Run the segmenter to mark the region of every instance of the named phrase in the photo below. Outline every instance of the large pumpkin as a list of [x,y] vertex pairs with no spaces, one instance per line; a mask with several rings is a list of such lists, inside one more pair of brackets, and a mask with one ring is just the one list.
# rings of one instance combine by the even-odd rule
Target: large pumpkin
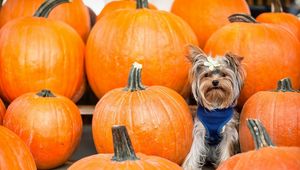
[[0,125],[0,169],[3,170],[35,170],[37,169],[33,158],[28,147],[25,144],[17,135],[8,129]]
[[[277,170],[300,170],[300,147],[278,147],[274,146],[262,124],[257,120],[248,120],[248,124],[253,136],[254,136],[254,142],[256,143],[256,150],[249,151],[244,153],[238,154],[230,158],[221,164],[217,169],[218,170]],[[248,141],[253,141],[253,140],[248,140]]]
[[116,125],[112,127],[112,132],[114,147],[114,154],[99,154],[90,156],[82,159],[74,163],[68,170],[95,170],[99,169],[112,170],[142,170],[140,169],[147,170],[181,170],[182,168],[176,164],[166,159],[155,156],[148,156],[141,153],[135,154],[132,144],[125,126]]
[[281,26],[288,30],[292,33],[300,40],[300,23],[297,17],[297,16],[294,15],[290,13],[283,12],[280,0],[273,0],[274,8],[272,8],[272,12],[266,12],[259,15],[256,19],[259,22],[276,24]]
[[245,104],[241,113],[240,122],[240,143],[242,151],[246,151],[250,150],[254,148],[254,144],[249,140],[251,136],[247,129],[246,119],[251,118],[255,118],[260,119],[265,126],[271,137],[276,145],[281,146],[296,146],[300,147],[300,94],[296,91],[292,90],[288,79],[284,79],[280,81],[279,85],[276,91],[262,91],[257,93],[250,97],[248,101]]
[[250,11],[246,1],[244,0],[188,0],[190,1],[182,0],[174,0],[171,10],[173,13],[183,18],[192,28],[197,35],[198,40],[200,48],[203,48],[206,42],[211,35],[217,30],[223,26],[229,23],[227,19],[229,16],[235,13],[243,13],[250,14]]
[[[137,4],[135,0],[115,0],[117,1],[112,1],[106,4],[98,16],[97,17],[97,21],[105,15],[113,11],[123,9],[136,9]],[[149,6],[150,9],[157,9],[154,5],[150,4],[146,4],[144,5]],[[146,3],[148,3],[148,1],[143,1]]]
[[[87,8],[84,4],[82,0],[72,0],[72,2],[68,4],[63,4],[55,9],[49,14],[49,18],[56,19],[60,20],[68,24],[74,28],[80,35],[85,41],[88,36],[90,29],[90,20],[89,13]],[[45,0],[6,0],[5,4],[1,7],[0,14],[0,27],[4,26],[8,22],[14,19],[19,18],[25,16],[32,16],[38,8]]]
[[181,19],[173,14],[164,11],[154,10],[144,8],[143,0],[138,0],[138,9],[129,9],[117,10],[101,18],[92,29],[86,47],[86,70],[89,82],[96,95],[100,98],[107,92],[112,89],[121,87],[126,84],[127,70],[133,62],[137,61],[144,64],[144,76],[143,81],[149,85],[162,85],[174,89],[186,97],[190,89],[187,81],[190,64],[186,57],[187,51],[185,48],[188,44],[197,44],[197,40],[195,35],[189,26]]
[[1,99],[0,100],[0,125],[2,125],[2,121],[6,111],[5,105],[3,103]]
[[141,71],[141,66],[135,62],[130,72],[128,87],[115,89],[107,93],[97,104],[93,114],[92,129],[94,142],[99,153],[113,153],[113,146],[112,137],[110,131],[112,126],[116,124],[127,125],[135,150],[145,154],[159,156],[180,164],[188,153],[192,143],[192,133],[193,123],[191,114],[185,100],[175,91],[166,87],[158,86],[154,86],[146,87],[141,84],[141,79],[140,75]]
[[272,89],[276,88],[276,81],[285,77],[290,77],[293,81],[296,89],[300,87],[300,44],[296,37],[285,29],[273,24],[269,24],[257,23],[254,19],[249,16],[241,15],[237,14],[230,17],[230,19],[233,23],[223,27],[214,33],[207,42],[204,51],[213,55],[223,55],[229,51],[244,57],[242,63],[244,66],[247,74],[242,92],[239,101],[240,108],[250,96],[259,91]]
[[77,102],[84,92],[84,44],[82,40],[75,30],[65,23],[52,19],[45,18],[52,8],[59,4],[51,0],[47,0],[36,13],[34,17],[27,17],[16,19],[3,26],[0,32],[0,93],[4,100],[10,101],[27,92],[37,91],[46,88],[72,99]]
[[8,107],[3,122],[4,126],[8,128],[20,136],[23,141],[28,145],[35,160],[38,169],[48,169],[56,167],[66,162],[75,149],[80,140],[82,131],[82,121],[79,109],[76,106],[73,102],[65,97],[56,94],[52,94],[49,90],[43,90],[37,94],[33,93],[28,93],[21,96],[14,100]]

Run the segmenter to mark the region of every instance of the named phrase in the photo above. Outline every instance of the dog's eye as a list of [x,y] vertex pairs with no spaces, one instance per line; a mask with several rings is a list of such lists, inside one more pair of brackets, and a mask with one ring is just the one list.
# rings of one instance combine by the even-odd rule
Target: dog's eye
[[222,77],[226,77],[226,74],[224,73],[221,74]]
[[207,77],[210,75],[207,73],[206,72],[204,76]]

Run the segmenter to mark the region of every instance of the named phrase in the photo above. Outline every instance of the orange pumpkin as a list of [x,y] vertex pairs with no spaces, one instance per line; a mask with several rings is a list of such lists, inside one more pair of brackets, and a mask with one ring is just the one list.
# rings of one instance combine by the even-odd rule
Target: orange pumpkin
[[80,140],[82,129],[82,121],[79,109],[77,107],[72,101],[60,95],[54,94],[47,90],[43,90],[37,94],[33,93],[28,93],[19,97],[8,106],[3,122],[4,126],[16,133],[29,147],[37,165],[38,169],[48,169],[56,167],[65,163],[72,154]]
[[188,153],[192,143],[192,135],[193,121],[187,104],[183,98],[176,92],[166,87],[158,86],[154,86],[146,87],[141,84],[141,64],[134,63],[129,75],[128,87],[115,89],[107,93],[97,104],[93,114],[92,129],[94,142],[99,153],[112,153],[113,149],[113,145],[112,138],[110,134],[111,127],[116,124],[121,124],[127,126],[135,149],[139,152],[146,154],[159,156],[180,164]]
[[2,125],[3,118],[5,114],[6,110],[5,106],[0,98],[0,125]]
[[223,26],[229,23],[227,17],[235,13],[243,13],[250,14],[250,9],[245,0],[189,0],[188,2],[185,0],[175,0],[170,11],[183,18],[192,28],[197,35],[198,40],[200,48],[204,48],[206,42],[211,35],[217,30]]
[[185,56],[188,52],[185,48],[187,44],[197,44],[197,40],[195,35],[189,26],[180,18],[170,13],[163,11],[147,9],[143,7],[144,4],[138,0],[137,2],[141,4],[137,9],[127,9],[114,11],[110,15],[106,15],[96,23],[91,32],[86,47],[86,71],[89,82],[95,94],[100,98],[107,92],[112,89],[121,87],[126,84],[126,73],[131,64],[136,61],[144,64],[144,76],[143,81],[149,85],[162,85],[173,89],[185,96],[189,95],[190,88],[187,81],[190,64],[188,60]]
[[90,156],[82,159],[74,163],[68,170],[81,170],[85,169],[90,170],[102,169],[109,170],[142,170],[140,169],[147,170],[181,170],[182,168],[176,164],[166,159],[155,156],[148,156],[141,153],[135,154],[132,144],[125,126],[112,126],[112,132],[114,147],[114,154],[99,154]]
[[259,91],[273,89],[276,87],[276,82],[284,77],[290,77],[294,83],[296,88],[300,88],[300,44],[296,37],[286,30],[273,24],[269,24],[257,23],[254,19],[249,16],[241,15],[237,14],[230,17],[232,23],[223,27],[214,33],[207,42],[204,51],[213,55],[223,55],[229,51],[244,57],[242,64],[244,65],[247,75],[241,95],[239,99],[239,106],[241,107],[250,96]]
[[[27,92],[31,92],[40,90],[44,88],[50,89],[56,93],[63,95],[77,102],[84,92],[84,43],[78,34],[68,25],[62,22],[52,19],[45,18],[52,8],[59,4],[54,1],[54,5],[52,4],[53,0],[51,0],[41,6],[34,17],[27,17],[16,19],[3,26],[0,32],[0,95],[7,101],[12,101],[17,97]],[[48,8],[50,3],[51,8]]]
[[296,170],[300,169],[300,147],[279,147],[273,146],[272,142],[270,139],[261,123],[257,120],[248,120],[248,124],[252,133],[251,133],[254,137],[254,142],[255,140],[257,150],[245,152],[245,153],[238,154],[230,158],[221,164],[217,169],[218,170],[268,170]]
[[284,79],[278,82],[280,82],[276,91],[262,91],[257,93],[250,97],[245,104],[241,113],[240,122],[240,143],[242,151],[246,151],[250,150],[254,148],[254,144],[249,140],[251,136],[247,129],[246,123],[246,119],[253,118],[260,119],[265,126],[271,137],[276,145],[281,146],[296,146],[300,147],[300,93],[292,89],[288,79]]
[[[97,21],[105,15],[113,11],[123,9],[135,9],[136,7],[136,2],[133,0],[118,0],[116,1],[112,1],[106,4],[105,6],[97,17]],[[146,4],[147,7],[148,5],[150,9],[157,9],[154,5],[150,4]],[[147,1],[143,1],[147,3],[149,2]]]
[[[60,20],[68,24],[74,28],[80,35],[85,41],[88,36],[90,29],[90,19],[88,10],[84,4],[82,0],[72,0],[72,2],[68,4],[63,4],[56,8],[49,14],[49,18],[56,19]],[[14,19],[19,18],[25,16],[32,16],[38,8],[45,0],[7,0],[1,9],[0,14],[0,27],[4,26],[8,22]]]
[[256,19],[259,22],[266,23],[270,23],[279,25],[290,31],[292,33],[300,40],[300,23],[297,17],[297,16],[294,15],[290,13],[287,13],[283,12],[280,0],[273,0],[274,8],[272,8],[272,12],[266,12],[259,15]]
[[18,136],[6,128],[2,126],[0,126],[0,156],[0,169],[3,170],[35,170],[37,169],[33,158],[28,147],[25,144]]

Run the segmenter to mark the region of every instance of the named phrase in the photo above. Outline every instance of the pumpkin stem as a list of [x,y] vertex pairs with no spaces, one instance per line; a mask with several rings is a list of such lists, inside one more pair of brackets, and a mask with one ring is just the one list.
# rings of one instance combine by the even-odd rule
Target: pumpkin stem
[[44,89],[37,93],[38,96],[43,97],[55,97],[55,96],[51,91],[47,89]]
[[148,0],[136,0],[136,8],[138,9],[149,8],[148,4]]
[[136,62],[135,61],[132,66],[130,71],[128,81],[128,86],[123,90],[132,92],[135,91],[140,90],[144,90],[146,89],[144,85],[141,82],[141,75],[142,65]]
[[274,145],[267,132],[266,131],[265,127],[262,124],[258,119],[247,119],[247,123],[248,127],[250,130],[251,134],[254,139],[255,146],[257,150],[261,148],[270,146],[274,146]]
[[279,12],[279,13],[283,12],[283,8],[282,5],[281,0],[272,0],[271,5],[271,11],[272,13]]
[[117,161],[120,162],[128,160],[139,160],[135,153],[128,134],[127,130],[125,126],[118,125],[114,125],[112,128],[113,141],[114,149],[114,155],[112,158],[113,161]]
[[3,2],[3,0],[0,0],[0,8],[2,8]]
[[292,84],[290,78],[285,78],[280,80],[279,80],[277,85],[277,89],[274,91],[279,92],[297,92],[299,91],[292,88]]
[[47,0],[38,8],[39,9],[35,12],[34,17],[43,17],[47,18],[51,11],[57,6],[63,3],[68,3],[73,1],[71,0]]
[[238,13],[237,14],[233,14],[228,17],[228,19],[231,23],[238,22],[254,23],[259,23],[251,16],[246,14],[242,14]]

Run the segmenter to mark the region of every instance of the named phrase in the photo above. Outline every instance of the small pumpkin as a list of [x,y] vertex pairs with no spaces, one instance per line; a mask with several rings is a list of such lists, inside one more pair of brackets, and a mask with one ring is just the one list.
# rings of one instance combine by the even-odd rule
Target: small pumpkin
[[247,131],[246,119],[251,118],[260,119],[265,126],[271,137],[276,145],[281,146],[296,146],[300,147],[300,93],[294,90],[292,87],[289,79],[283,79],[278,82],[278,88],[274,91],[264,91],[258,92],[249,98],[245,104],[242,110],[240,118],[240,126],[239,131],[241,135],[240,138],[240,145],[242,151],[248,151],[254,149],[254,143],[250,141],[251,136],[248,130]]
[[16,133],[27,145],[32,153],[38,169],[47,169],[54,168],[65,163],[71,155],[79,143],[82,131],[82,121],[79,109],[77,107],[72,101],[65,97],[52,93],[48,90],[43,90],[38,93],[28,93],[21,96],[14,100],[8,107],[3,122],[4,126]]
[[241,13],[250,14],[250,10],[248,5],[245,0],[225,0],[227,1],[221,0],[188,0],[190,1],[182,0],[175,0],[171,8],[171,12],[179,16],[185,20],[192,28],[196,34],[198,39],[199,45],[200,48],[204,48],[206,42],[211,35],[217,30],[230,22],[227,19],[229,16],[235,13]]
[[[82,38],[83,40],[87,39],[91,26],[90,25],[90,19],[89,12],[87,8],[84,4],[82,0],[72,0],[72,2],[67,4],[63,4],[56,8],[49,14],[49,18],[53,19],[57,19],[62,21],[68,24],[74,28]],[[8,22],[14,19],[26,16],[32,16],[38,8],[45,0],[6,0],[6,1],[1,8],[0,13],[0,28],[4,26]]]
[[257,120],[250,119],[246,121],[248,125],[255,142],[256,146],[256,150],[246,152],[238,154],[230,158],[221,164],[217,169],[218,170],[264,170],[268,169],[277,170],[295,170],[300,169],[300,147],[278,147],[274,146],[271,140],[261,122]]
[[[111,1],[105,5],[101,12],[100,13],[97,17],[97,21],[105,15],[113,11],[123,9],[136,9],[136,1],[134,0],[117,0],[115,1]],[[157,9],[154,5],[150,4],[145,4],[145,6],[147,6],[151,9]],[[144,3],[148,3],[148,1],[144,1]]]
[[154,155],[168,159],[176,163],[180,164],[188,153],[192,143],[192,134],[193,124],[192,117],[187,104],[183,98],[175,91],[166,87],[158,86],[152,86],[146,87],[141,82],[141,64],[135,63],[132,67],[129,76],[128,86],[125,88],[118,88],[110,91],[98,102],[93,113],[92,128],[93,137],[96,148],[99,153],[113,153],[113,145],[112,138],[110,134],[111,127],[116,124],[120,124],[124,125],[128,128],[135,150],[139,152],[150,155]]
[[60,21],[46,18],[52,9],[66,0],[47,0],[38,10],[33,17],[27,17],[16,19],[8,23],[1,29],[0,34],[0,93],[3,99],[10,102],[22,94],[40,90],[44,88],[50,89],[56,93],[63,95],[75,101],[79,100],[83,93],[85,88],[84,79],[84,43],[76,31],[68,25]]
[[272,0],[272,12],[264,12],[257,16],[256,20],[259,22],[266,23],[270,23],[279,25],[290,31],[292,33],[300,40],[300,23],[297,17],[297,16],[294,15],[290,13],[283,12],[282,6],[280,0]]
[[290,77],[294,83],[295,88],[300,88],[300,43],[294,35],[285,29],[273,24],[257,23],[255,19],[250,16],[242,14],[236,14],[229,17],[229,19],[232,23],[223,27],[214,33],[209,39],[204,49],[206,53],[214,55],[223,55],[229,51],[244,57],[242,64],[243,64],[247,74],[244,84],[244,86],[239,99],[239,107],[241,108],[248,98],[257,92],[276,88],[276,82],[284,77]]
[[141,170],[139,169],[148,170],[181,170],[182,168],[176,164],[166,159],[155,156],[150,156],[140,153],[135,154],[132,144],[125,126],[116,125],[112,127],[112,131],[114,150],[114,154],[99,154],[90,156],[82,159],[74,163],[68,170],[81,170],[85,169],[92,170],[102,169],[109,170]]
[[5,114],[6,110],[5,106],[0,98],[0,125],[2,125],[3,118]]
[[35,170],[37,169],[32,155],[31,154],[29,149],[23,141],[14,133],[8,129],[0,125],[0,155],[0,169],[3,170]]
[[177,16],[168,12],[164,11],[148,9],[145,5],[147,0],[137,0],[137,9],[129,9],[117,10],[99,20],[93,28],[90,34],[86,47],[86,71],[89,83],[94,93],[100,98],[106,93],[112,89],[121,87],[126,84],[127,70],[134,61],[144,64],[144,82],[149,85],[162,85],[174,89],[185,97],[189,96],[190,87],[188,84],[188,71],[191,65],[186,57],[187,51],[185,47],[189,44],[197,45],[197,40],[194,33],[187,23]]

